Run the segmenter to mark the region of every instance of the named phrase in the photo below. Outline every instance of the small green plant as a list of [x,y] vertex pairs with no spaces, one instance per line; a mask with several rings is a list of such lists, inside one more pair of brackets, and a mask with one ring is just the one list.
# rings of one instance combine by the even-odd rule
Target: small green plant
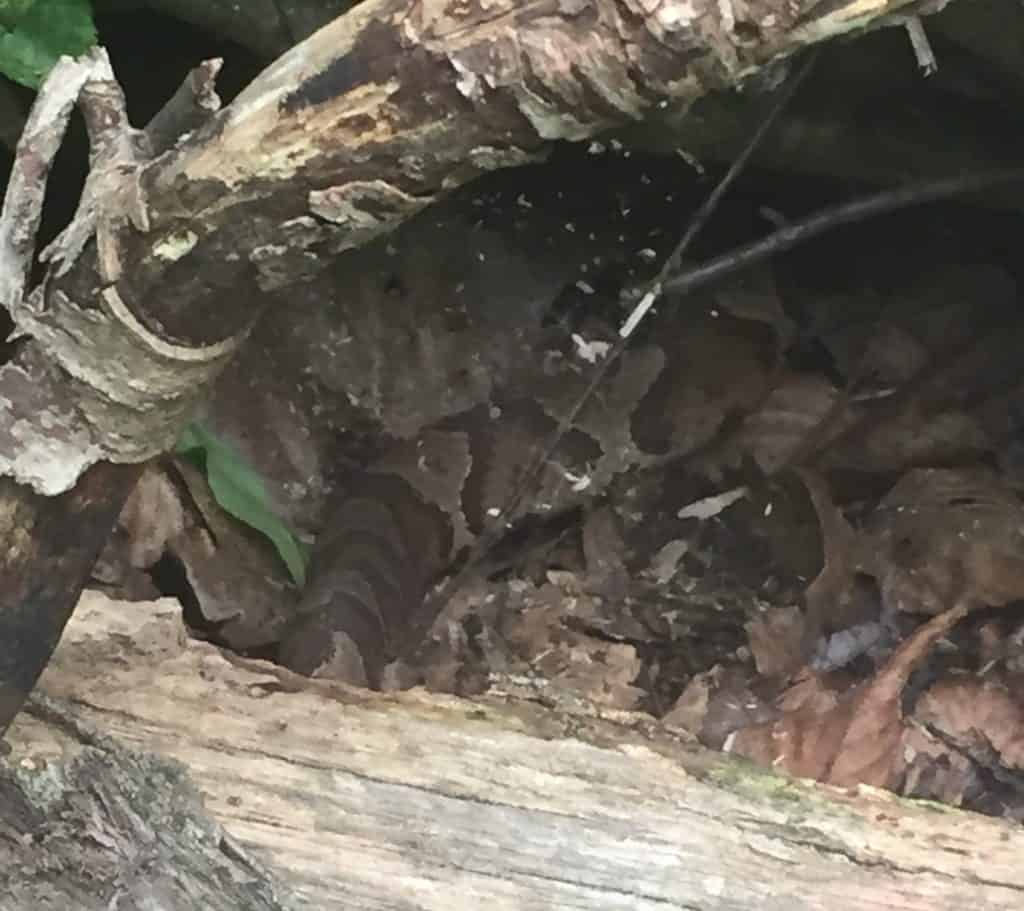
[[0,0],[0,71],[14,82],[36,89],[61,55],[78,56],[97,43],[90,0]]
[[305,583],[308,550],[274,512],[263,480],[229,444],[215,436],[201,425],[194,423],[186,429],[175,448],[177,453],[187,458],[203,471],[215,499],[224,510],[244,524],[260,532],[272,543],[296,584],[301,586]]

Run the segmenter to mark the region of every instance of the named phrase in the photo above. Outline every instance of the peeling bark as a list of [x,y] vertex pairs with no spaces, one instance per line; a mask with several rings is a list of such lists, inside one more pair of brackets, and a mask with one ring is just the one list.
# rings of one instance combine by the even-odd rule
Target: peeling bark
[[270,875],[203,812],[199,796],[181,765],[125,750],[109,740],[82,730],[57,708],[38,704],[36,710],[48,719],[49,745],[61,744],[64,760],[58,764],[25,757],[17,768],[0,770],[0,893],[5,911],[47,908],[93,911],[159,909],[218,911],[281,911],[293,907]]

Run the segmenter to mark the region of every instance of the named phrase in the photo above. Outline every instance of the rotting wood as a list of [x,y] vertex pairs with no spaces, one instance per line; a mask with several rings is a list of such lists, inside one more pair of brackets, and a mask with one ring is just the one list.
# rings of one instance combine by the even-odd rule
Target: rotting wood
[[[297,892],[297,908],[505,909],[544,908],[811,911],[815,909],[915,911],[1017,909],[1024,903],[1023,834],[1010,823],[899,800],[870,788],[846,791],[786,780],[685,744],[646,716],[577,712],[494,696],[477,703],[416,692],[390,696],[308,682],[297,692],[268,665],[228,663],[213,647],[185,640],[174,601],[124,605],[90,593],[79,608],[40,688],[82,720],[133,746],[184,762],[213,816],[253,856]],[[25,774],[44,775],[44,760],[57,761],[52,731],[26,714],[12,727],[13,763]]]
[[64,761],[58,764],[25,759],[16,767],[0,772],[0,894],[5,911],[45,908],[93,911],[160,909],[218,911],[285,911],[290,906],[273,880],[203,812],[199,797],[180,764],[122,749],[108,739],[83,732],[58,709],[50,706],[52,725],[46,729],[51,745],[61,744]]

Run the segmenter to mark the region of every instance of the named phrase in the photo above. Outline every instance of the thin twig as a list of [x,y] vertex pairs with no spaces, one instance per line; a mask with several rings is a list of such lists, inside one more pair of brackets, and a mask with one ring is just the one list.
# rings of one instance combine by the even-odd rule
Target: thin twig
[[980,172],[911,185],[907,187],[885,191],[825,210],[807,218],[790,224],[760,240],[735,249],[664,283],[664,291],[680,295],[687,294],[729,275],[757,264],[837,228],[901,209],[977,192],[1002,184],[1024,181],[1024,168],[1018,167]]

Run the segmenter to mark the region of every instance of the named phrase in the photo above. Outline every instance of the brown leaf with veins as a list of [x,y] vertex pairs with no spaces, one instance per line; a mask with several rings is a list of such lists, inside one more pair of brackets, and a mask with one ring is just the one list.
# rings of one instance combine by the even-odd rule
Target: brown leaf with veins
[[635,709],[644,695],[644,690],[634,683],[644,665],[634,645],[623,642],[611,642],[588,634],[571,621],[575,616],[595,614],[589,603],[593,597],[583,591],[579,580],[569,573],[551,574],[555,581],[538,587],[525,586],[520,610],[505,612],[500,621],[500,634],[515,656],[526,662],[531,669],[553,685],[602,706],[627,710]]
[[860,783],[893,789],[898,786],[903,776],[905,760],[902,745],[904,726],[901,708],[901,694],[910,675],[927,655],[936,641],[946,634],[968,611],[968,604],[962,603],[925,624],[899,648],[872,680],[860,686],[828,711],[815,711],[817,700],[798,701],[799,708],[787,713],[776,722],[739,731],[726,748],[761,764],[781,769],[800,777],[808,777],[840,786],[850,786]]
[[92,580],[110,593],[128,600],[149,600],[158,596],[159,592],[147,571],[162,557],[170,542],[178,539],[186,525],[185,511],[179,493],[155,462],[146,467],[121,511],[118,524],[92,570]]
[[1024,707],[1020,698],[1024,683],[1018,676],[1001,679],[983,678],[966,674],[955,674],[936,682],[918,699],[913,717],[944,738],[950,740],[978,761],[985,759],[977,754],[991,748],[1005,767],[1019,771],[1024,769]]
[[988,468],[964,469],[919,469],[906,473],[875,510],[865,531],[873,546],[872,562],[863,568],[878,580],[886,606],[907,612],[937,614],[956,601],[965,600],[974,605],[1001,606],[1024,596],[1024,510],[1015,492]]
[[873,511],[861,531],[854,530],[833,503],[822,477],[807,469],[797,471],[808,490],[821,526],[825,559],[823,569],[805,591],[809,627],[805,645],[809,648],[826,627],[837,630],[863,620],[855,582],[859,573],[876,579],[885,607],[909,613],[939,614],[961,601],[972,606],[1002,606],[1024,596],[1024,509],[1014,491],[987,468],[963,469],[916,469],[905,474]]
[[780,709],[786,714],[800,712],[819,715],[832,710],[839,704],[841,695],[853,684],[844,674],[824,674],[806,668],[779,697],[777,701]]
[[992,449],[992,443],[973,416],[955,409],[934,413],[932,409],[914,399],[881,421],[867,420],[857,431],[840,440],[823,456],[820,464],[830,469],[850,468],[860,472],[878,472],[897,471],[912,465],[963,463],[976,459]]
[[243,650],[275,641],[294,601],[294,588],[270,542],[220,509],[202,472],[183,460],[149,466],[122,512],[120,523],[130,543],[134,565],[149,567],[166,554],[179,561],[205,621],[217,625],[219,639],[234,649]]

